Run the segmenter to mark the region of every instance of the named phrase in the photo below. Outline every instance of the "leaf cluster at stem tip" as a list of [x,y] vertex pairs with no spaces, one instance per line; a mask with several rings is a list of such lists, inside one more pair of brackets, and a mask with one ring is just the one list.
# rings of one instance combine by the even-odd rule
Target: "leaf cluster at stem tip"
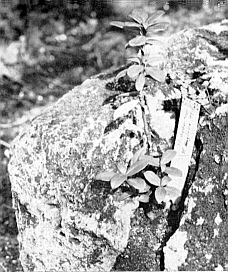
[[[96,180],[110,181],[112,190],[116,189],[124,183],[129,187],[129,191],[122,193],[119,200],[123,200],[134,195],[130,188],[134,188],[137,192],[137,199],[142,202],[149,202],[149,198],[153,190],[154,185],[156,187],[155,192],[155,198],[158,203],[171,199],[180,195],[180,191],[173,187],[167,186],[167,185],[172,179],[172,177],[181,177],[182,173],[179,169],[172,167],[166,165],[176,156],[176,151],[170,150],[165,151],[161,157],[154,157],[150,155],[146,155],[146,148],[142,147],[133,155],[128,166],[121,164],[117,164],[117,171],[105,172],[100,173],[96,176]],[[143,171],[148,166],[153,166],[151,170]]]
[[168,23],[164,22],[156,22],[164,13],[163,11],[157,11],[151,14],[143,9],[135,9],[129,16],[134,21],[130,22],[124,22],[114,21],[109,24],[119,28],[125,28],[132,31],[137,33],[135,37],[130,40],[125,47],[134,47],[138,50],[137,54],[138,55],[128,59],[133,63],[129,68],[122,71],[116,76],[117,79],[121,77],[128,76],[135,82],[135,86],[136,90],[141,91],[143,90],[146,81],[146,77],[148,76],[160,82],[164,82],[167,74],[164,68],[165,64],[165,59],[161,54],[163,50],[160,48],[164,48],[164,44],[157,38],[151,37],[158,32],[163,31],[167,28]]

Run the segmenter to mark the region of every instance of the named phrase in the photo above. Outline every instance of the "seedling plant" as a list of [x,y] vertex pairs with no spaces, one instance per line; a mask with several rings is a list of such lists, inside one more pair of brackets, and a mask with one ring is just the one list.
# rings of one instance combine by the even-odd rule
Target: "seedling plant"
[[[117,164],[117,168],[116,171],[105,172],[99,173],[96,177],[97,180],[110,181],[112,190],[115,190],[123,184],[127,186],[128,190],[120,195],[119,200],[123,200],[128,198],[134,196],[141,202],[149,202],[149,197],[154,190],[156,200],[159,204],[167,201],[180,195],[180,191],[175,188],[167,185],[172,179],[174,177],[181,177],[182,174],[180,170],[174,167],[166,166],[176,155],[176,151],[170,150],[165,151],[161,157],[154,157],[150,155],[145,155],[146,149],[147,148],[143,147],[136,151],[136,152],[131,159],[128,167],[122,164]],[[145,170],[146,166],[151,166],[152,170]],[[137,194],[135,195],[135,189]]]
[[145,113],[148,106],[145,92],[144,91],[146,84],[147,78],[161,82],[165,82],[166,75],[165,64],[165,56],[161,53],[165,52],[164,45],[161,41],[152,35],[166,29],[167,23],[157,21],[165,13],[162,11],[157,11],[150,14],[143,9],[135,9],[129,16],[133,20],[129,22],[121,22],[117,21],[111,22],[113,26],[131,31],[137,35],[127,43],[126,47],[135,48],[136,55],[129,58],[130,66],[122,71],[116,76],[116,80],[122,77],[127,77],[133,82],[138,93],[137,98],[129,101],[119,106],[114,113],[114,120],[123,117],[133,110],[139,105],[141,108],[145,134],[143,146],[135,152],[128,165],[119,163],[116,167],[116,171],[109,171],[100,173],[96,176],[96,180],[101,180],[110,182],[112,190],[115,190],[123,185],[128,189],[121,193],[119,200],[124,200],[128,198],[136,198],[141,202],[149,202],[152,193],[158,203],[166,202],[180,195],[180,191],[173,187],[167,186],[173,177],[180,177],[182,174],[180,170],[168,165],[177,153],[173,150],[167,150],[159,157],[155,157],[151,155],[152,143],[151,134],[148,127],[148,121]]
[[157,38],[152,36],[158,32],[163,31],[167,28],[167,23],[163,22],[156,22],[164,13],[163,11],[157,11],[151,14],[150,14],[143,9],[136,9],[129,15],[133,20],[133,22],[119,22],[117,21],[111,22],[111,25],[121,28],[125,28],[137,35],[127,43],[126,48],[130,47],[135,49],[136,55],[129,58],[131,65],[119,73],[115,78],[118,79],[125,76],[135,83],[135,87],[139,94],[137,98],[121,105],[114,113],[114,119],[116,119],[127,114],[139,104],[141,108],[143,116],[144,130],[150,150],[151,146],[152,146],[151,139],[145,114],[147,105],[147,100],[144,92],[144,88],[146,84],[146,79],[150,78],[156,81],[165,82],[166,75],[165,64],[165,45]]

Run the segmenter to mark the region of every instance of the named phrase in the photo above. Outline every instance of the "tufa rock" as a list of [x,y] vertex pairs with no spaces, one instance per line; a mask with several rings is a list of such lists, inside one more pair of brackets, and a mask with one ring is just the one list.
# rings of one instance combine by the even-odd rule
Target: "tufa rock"
[[[132,122],[131,114],[113,122],[113,112],[117,106],[129,100],[128,96],[115,96],[128,91],[130,86],[127,82],[113,83],[113,75],[100,75],[85,82],[68,93],[29,124],[13,142],[9,170],[15,208],[17,212],[17,222],[19,231],[20,259],[25,271],[44,271],[53,270],[58,271],[165,270],[212,270],[216,268],[225,268],[228,262],[226,238],[227,220],[227,163],[228,159],[227,130],[227,114],[226,109],[228,89],[228,67],[227,63],[228,27],[220,24],[215,24],[207,27],[180,32],[170,37],[167,44],[169,58],[167,82],[163,84],[148,81],[146,91],[148,100],[156,107],[151,110],[158,120],[150,119],[154,154],[172,147],[179,116],[181,95],[188,95],[202,104],[201,116],[189,173],[180,203],[176,210],[166,210],[151,200],[149,204],[139,204],[136,199],[118,201],[120,190],[112,192],[109,182],[95,181],[95,177],[99,172],[114,170],[118,161],[127,165],[142,139],[142,125],[139,108],[135,109],[137,129]],[[209,93],[212,101],[207,102]]]

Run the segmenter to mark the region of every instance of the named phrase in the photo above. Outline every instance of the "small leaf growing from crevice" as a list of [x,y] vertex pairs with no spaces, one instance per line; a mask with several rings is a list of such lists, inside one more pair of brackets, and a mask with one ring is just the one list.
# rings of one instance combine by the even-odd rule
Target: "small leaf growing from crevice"
[[157,67],[153,66],[154,67],[146,67],[145,70],[146,74],[150,76],[154,79],[162,83],[166,81],[165,80],[167,73],[163,68],[163,70]]
[[129,15],[129,17],[130,17],[134,20],[140,24],[144,23],[147,19],[148,17],[148,13],[143,9],[139,9],[141,8],[133,10],[132,14]]
[[116,21],[112,21],[111,23],[110,21],[110,25],[120,28],[123,28],[125,24],[124,22]]
[[140,28],[141,26],[140,24],[133,22],[125,22],[117,21],[113,21],[109,23],[111,24],[110,25],[123,29],[124,28]]
[[169,23],[164,22],[162,23],[156,23],[147,28],[147,33],[149,37],[150,35],[161,31],[162,31],[166,30],[169,24]]
[[132,100],[123,104],[118,108],[115,111],[113,115],[114,119],[115,120],[119,118],[124,116],[124,115],[128,114],[128,112],[135,108],[139,101],[137,100]]
[[165,188],[160,186],[161,187],[156,188],[155,193],[155,198],[159,204],[165,200],[166,194],[166,190]]
[[156,186],[160,186],[160,178],[152,171],[146,171],[144,174],[145,177],[149,183]]
[[125,22],[124,25],[124,27],[129,28],[140,28],[140,24],[132,22]]
[[144,36],[139,35],[129,41],[128,44],[133,47],[140,46],[144,45],[146,42],[146,37]]
[[181,191],[175,188],[170,186],[166,186],[165,188],[166,192],[168,198],[172,200],[176,200],[177,197],[181,196]]
[[143,146],[143,147],[137,150],[133,156],[131,160],[131,165],[132,165],[142,157],[146,152],[146,146]]
[[142,91],[145,84],[145,79],[146,81],[145,76],[142,71],[137,78],[135,84],[135,86],[137,91]]
[[146,63],[152,67],[159,67],[163,62],[164,64],[164,58],[159,56],[155,56],[148,58],[146,61]]
[[116,75],[116,79],[118,79],[125,76],[127,73],[127,69],[125,69],[123,70]]
[[180,169],[173,167],[166,167],[164,171],[166,173],[169,175],[176,177],[182,177],[182,171]]
[[117,173],[112,177],[111,182],[111,188],[114,189],[118,188],[119,186],[123,184],[123,183],[127,178],[127,176],[123,174],[119,173]]
[[132,176],[144,169],[148,164],[146,160],[140,160],[134,163],[134,164],[130,166],[126,174],[128,175],[126,176]]
[[116,173],[112,172],[104,172],[97,174],[95,178],[96,180],[109,181],[111,180]]
[[161,164],[165,164],[169,163],[176,155],[178,153],[174,150],[166,150],[163,154],[161,158]]
[[161,186],[163,186],[163,187],[167,185],[172,179],[168,176],[164,176],[161,181]]
[[150,166],[151,165],[157,167],[159,167],[160,164],[159,163],[160,159],[159,161],[159,158],[156,158],[152,156],[146,155],[142,155],[141,158],[142,159],[146,160]]
[[148,194],[143,194],[138,197],[138,201],[145,203],[148,203],[149,201],[150,193],[146,193]]
[[150,187],[145,181],[144,179],[140,178],[136,178],[132,179],[128,179],[127,182],[127,183],[136,189],[138,189],[140,193],[144,193],[148,191],[149,191]]
[[117,167],[120,173],[125,174],[126,174],[127,167],[124,165],[119,163],[118,165],[117,163]]
[[132,62],[137,62],[135,63],[140,64],[140,59],[137,57],[131,57],[127,59],[127,61]]
[[154,24],[157,19],[158,19],[166,13],[163,11],[157,11],[153,13],[152,13],[146,21],[147,26],[150,26]]
[[142,65],[138,65],[134,64],[135,65],[131,65],[127,70],[127,73],[130,78],[133,78],[138,76],[143,70],[144,69]]

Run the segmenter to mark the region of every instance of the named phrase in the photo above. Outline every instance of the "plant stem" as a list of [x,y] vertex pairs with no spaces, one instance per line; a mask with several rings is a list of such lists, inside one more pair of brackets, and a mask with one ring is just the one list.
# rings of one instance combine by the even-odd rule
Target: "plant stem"
[[144,125],[144,131],[146,136],[148,148],[149,149],[149,153],[151,153],[152,142],[151,139],[151,132],[150,134],[149,129],[147,119],[145,112],[145,106],[146,108],[145,100],[145,96],[142,92],[141,90],[139,100],[140,100],[140,104],[142,111],[142,117]]

